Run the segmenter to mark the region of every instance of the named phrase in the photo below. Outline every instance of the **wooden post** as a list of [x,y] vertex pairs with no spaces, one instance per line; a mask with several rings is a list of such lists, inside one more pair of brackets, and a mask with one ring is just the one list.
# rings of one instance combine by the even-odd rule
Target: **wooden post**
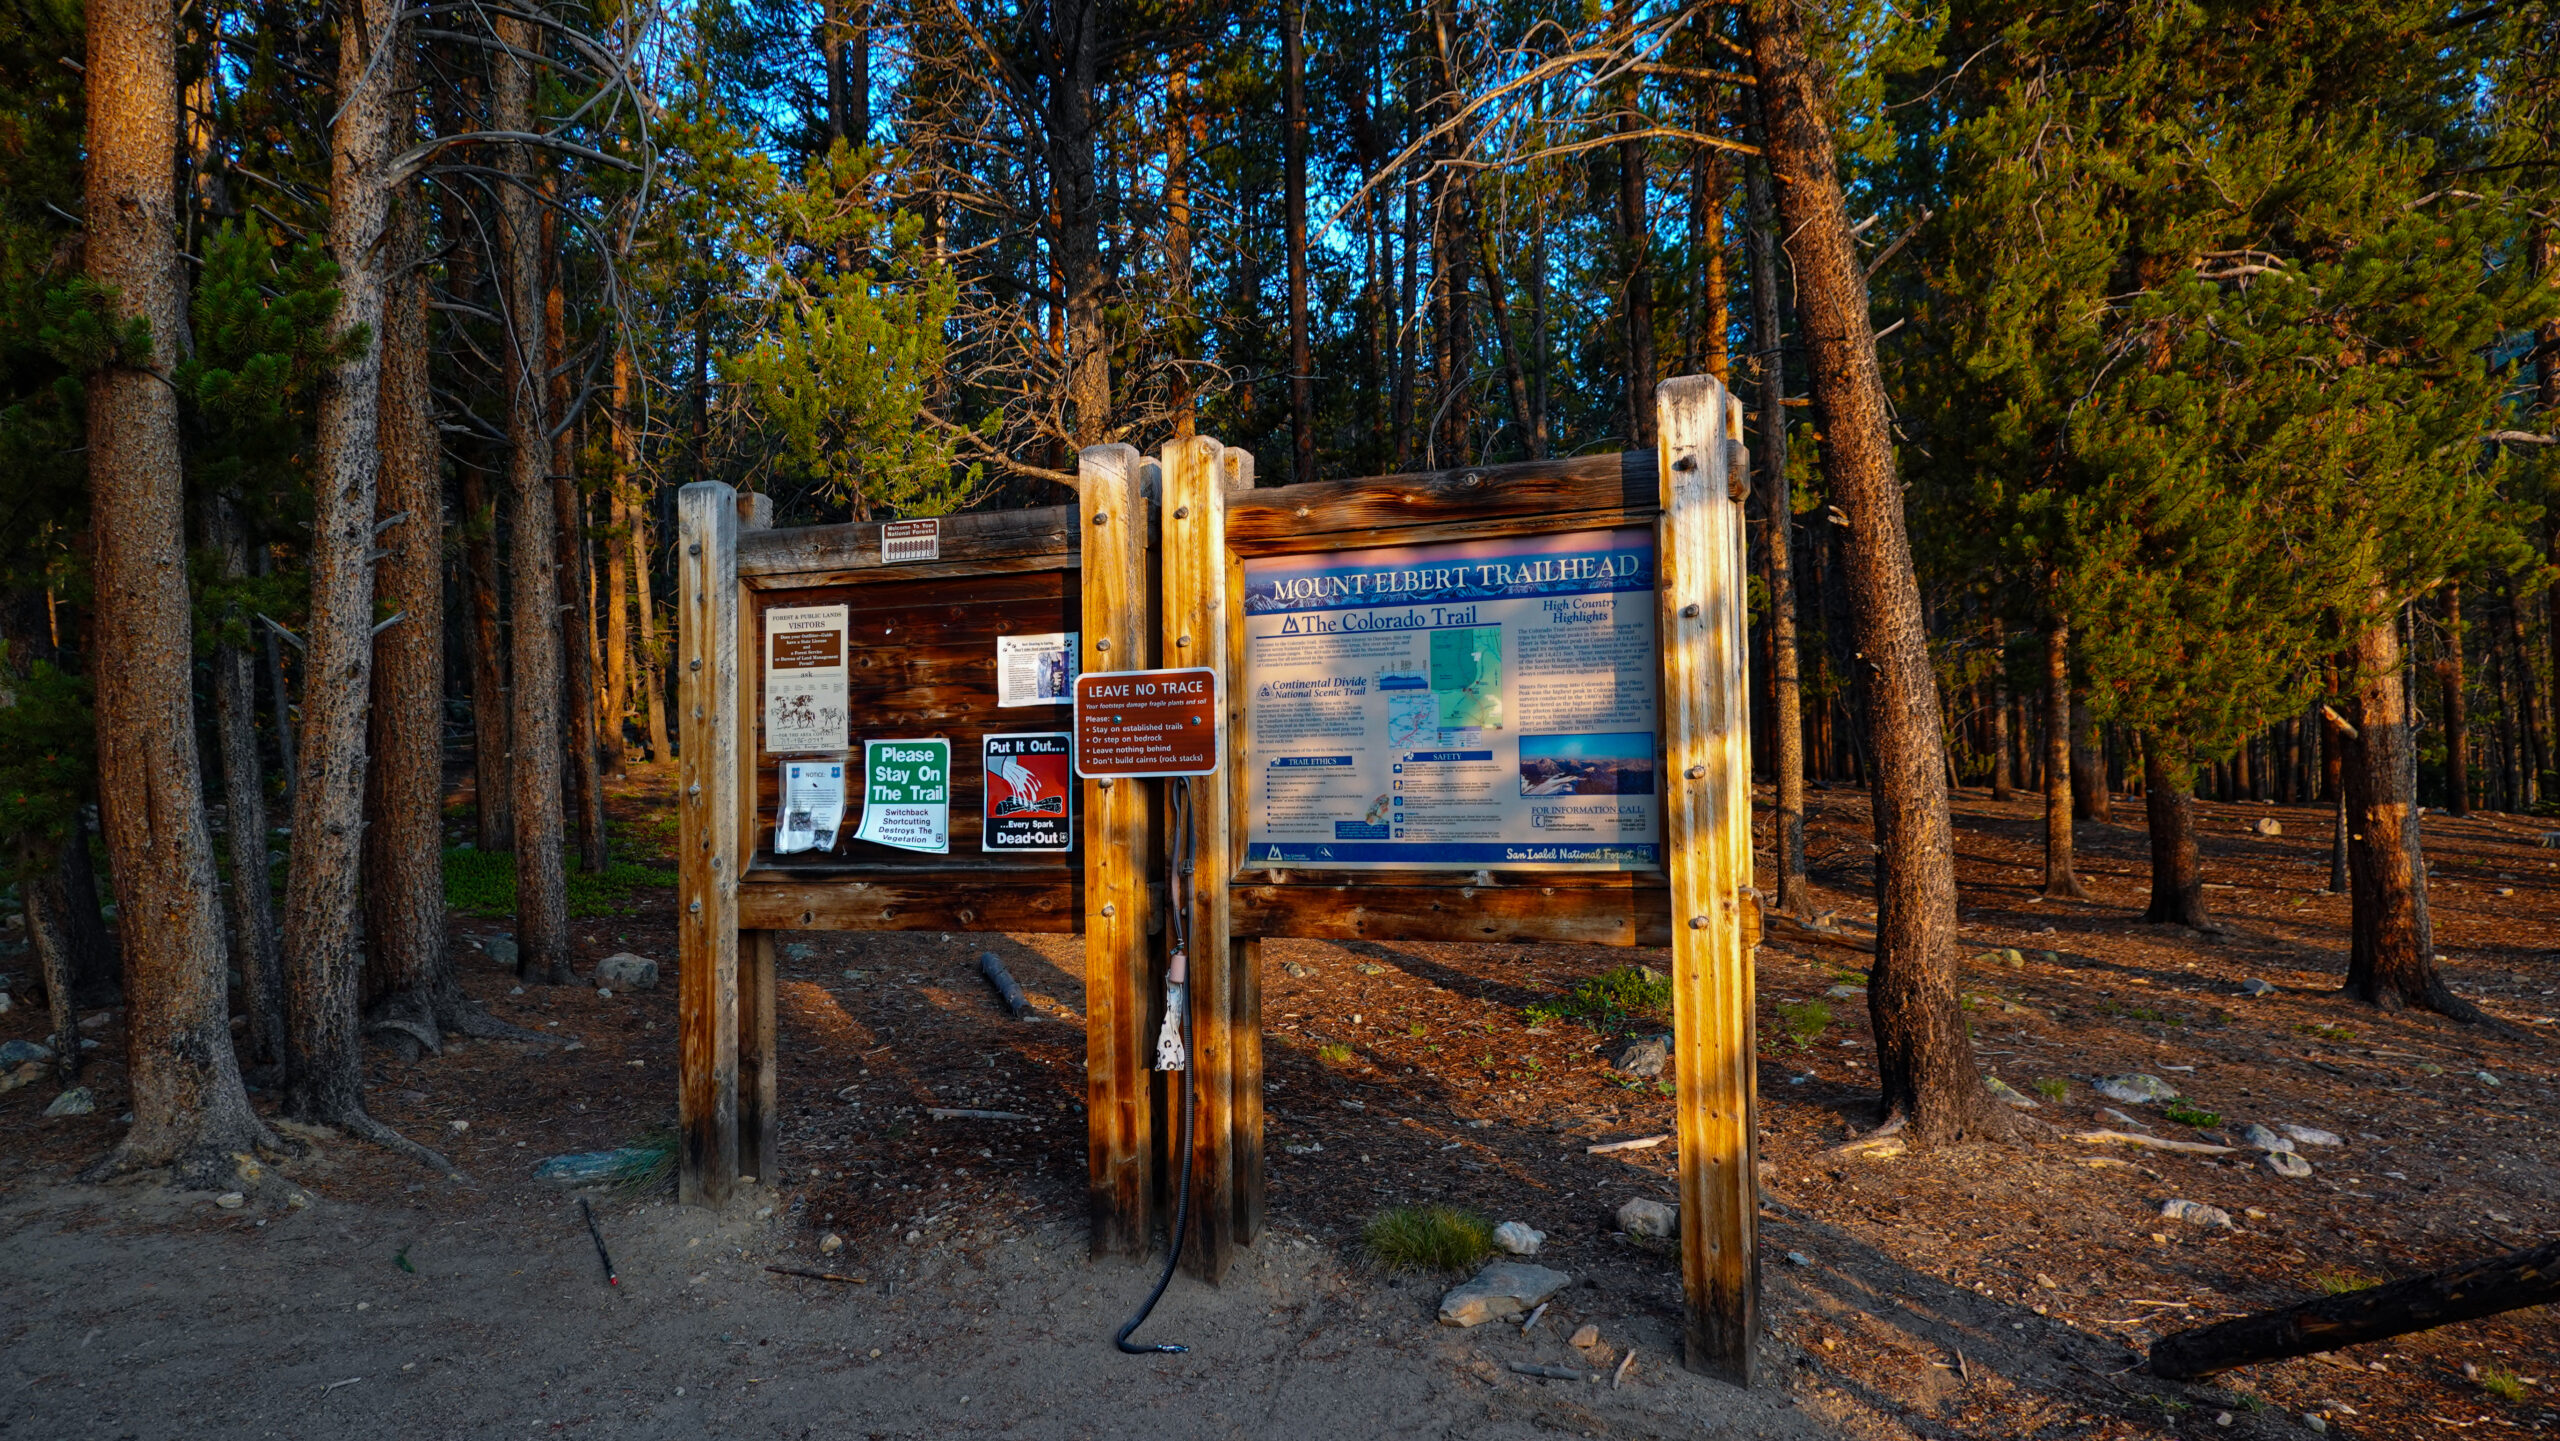
[[1721,386],[1709,377],[1683,377],[1657,387],[1657,467],[1661,499],[1657,549],[1666,864],[1671,909],[1677,1126],[1686,1364],[1746,1386],[1753,1377],[1758,1326],[1754,977],[1745,934],[1751,877],[1746,602],[1741,570],[1743,507],[1727,490],[1734,449],[1730,407]]
[[1231,843],[1235,775],[1236,703],[1224,521],[1225,447],[1205,435],[1168,441],[1163,453],[1162,653],[1168,666],[1210,666],[1223,678],[1230,750],[1220,775],[1194,779],[1189,790],[1196,843],[1188,973],[1192,1020],[1193,1162],[1191,1174],[1191,1244],[1185,1255],[1192,1273],[1213,1283],[1223,1278],[1244,1236],[1243,1167],[1260,1159],[1239,1145],[1249,1097],[1259,1098],[1259,1016],[1245,958],[1230,943],[1228,880],[1234,871]]
[[[1083,780],[1089,1199],[1093,1255],[1144,1256],[1152,1245],[1156,1185],[1149,1064],[1156,1007],[1150,984],[1147,853],[1149,787],[1141,781]],[[1101,445],[1083,450],[1079,463],[1082,608],[1080,662],[1083,672],[1143,669],[1149,664],[1147,555],[1150,519],[1141,454],[1128,445]]]
[[[1237,1245],[1251,1247],[1258,1241],[1265,1215],[1264,1135],[1260,941],[1232,939],[1232,912],[1222,910],[1221,931],[1228,936],[1230,1069],[1233,1077],[1230,1164],[1233,1226]],[[1225,699],[1228,742],[1224,763],[1228,847],[1222,865],[1204,884],[1215,884],[1224,905],[1232,900],[1227,883],[1243,868],[1251,778],[1246,767],[1246,704],[1240,683],[1240,663],[1246,641],[1242,562],[1224,544],[1224,494],[1252,490],[1255,479],[1254,456],[1241,448],[1225,447],[1221,456],[1219,529],[1213,582],[1222,586],[1227,602],[1223,615],[1227,649],[1220,664],[1228,687]],[[1212,856],[1204,838],[1200,855]]]
[[737,505],[732,487],[713,481],[684,486],[679,497],[679,946],[679,1197],[687,1205],[726,1203],[739,1172],[737,880],[744,857],[740,847]]
[[[741,932],[737,948],[738,975],[737,1014],[739,1175],[769,1187],[776,1183],[778,1163],[778,1039],[776,1033],[775,936],[767,930]],[[738,751],[738,872],[756,855],[756,817],[753,803],[762,764],[762,641],[758,627],[744,619],[753,613],[752,600],[741,582],[736,591],[740,622],[737,628],[738,714],[741,724]],[[770,496],[748,491],[737,496],[738,525],[741,531],[771,529],[773,509]]]

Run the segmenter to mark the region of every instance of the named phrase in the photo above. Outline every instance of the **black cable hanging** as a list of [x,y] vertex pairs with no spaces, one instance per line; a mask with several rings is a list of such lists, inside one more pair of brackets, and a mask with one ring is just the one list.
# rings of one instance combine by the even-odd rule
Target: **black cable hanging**
[[1176,1344],[1135,1345],[1128,1338],[1148,1318],[1178,1268],[1187,1231],[1188,1192],[1193,1158],[1193,1102],[1191,1010],[1187,1003],[1187,950],[1192,901],[1195,837],[1187,777],[1172,780],[1172,820],[1167,884],[1169,958],[1166,1029],[1158,1044],[1157,1070],[1178,1069],[1182,1076],[1179,1107],[1179,1175],[1169,1254],[1162,1274],[1143,1303],[1114,1337],[1117,1348],[1125,1354],[1185,1354],[1190,1348]]

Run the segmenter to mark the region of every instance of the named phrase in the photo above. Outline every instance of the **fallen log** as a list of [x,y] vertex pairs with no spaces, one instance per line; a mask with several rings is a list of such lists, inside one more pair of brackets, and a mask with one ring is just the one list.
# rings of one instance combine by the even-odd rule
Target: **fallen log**
[[2188,1142],[2112,1130],[2096,1130],[2069,1134],[2070,1140],[2091,1144],[2119,1144],[2170,1152],[2207,1155],[2235,1155],[2240,1148],[2197,1142]]
[[2149,1363],[2154,1375],[2173,1380],[2196,1380],[2247,1365],[2314,1354],[2560,1300],[2560,1239],[2537,1248],[2475,1261],[2365,1289],[2312,1300],[2169,1335],[2151,1348]]
[[1028,999],[1009,972],[1001,958],[992,951],[980,953],[978,964],[980,972],[1013,1018],[1018,1021],[1032,1019],[1035,1013]]

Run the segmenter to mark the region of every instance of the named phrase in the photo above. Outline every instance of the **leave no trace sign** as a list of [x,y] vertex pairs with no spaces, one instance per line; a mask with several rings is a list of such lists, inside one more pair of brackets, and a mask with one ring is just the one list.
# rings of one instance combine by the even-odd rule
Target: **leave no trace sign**
[[1128,672],[1086,673],[1077,678],[1074,707],[1076,773],[1085,778],[1199,776],[1217,771],[1222,745],[1217,674],[1207,667]]

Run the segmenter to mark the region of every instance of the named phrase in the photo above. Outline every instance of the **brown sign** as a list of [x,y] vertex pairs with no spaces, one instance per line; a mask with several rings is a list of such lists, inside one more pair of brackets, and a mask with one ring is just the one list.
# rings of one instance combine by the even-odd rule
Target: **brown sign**
[[844,664],[843,632],[833,630],[827,631],[778,633],[773,638],[771,669],[841,668]]
[[1218,769],[1222,746],[1217,675],[1209,668],[1080,674],[1074,700],[1075,761],[1077,774],[1084,777],[1160,777],[1210,775]]

